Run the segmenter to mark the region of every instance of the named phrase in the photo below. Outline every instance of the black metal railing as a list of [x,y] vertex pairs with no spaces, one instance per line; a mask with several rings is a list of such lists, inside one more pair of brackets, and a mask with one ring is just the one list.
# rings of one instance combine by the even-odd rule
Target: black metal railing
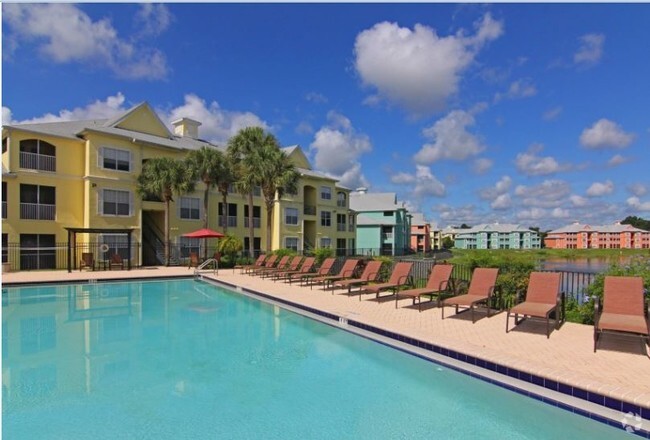
[[305,215],[316,215],[317,209],[317,207],[313,205],[304,205],[304,207],[303,211]]

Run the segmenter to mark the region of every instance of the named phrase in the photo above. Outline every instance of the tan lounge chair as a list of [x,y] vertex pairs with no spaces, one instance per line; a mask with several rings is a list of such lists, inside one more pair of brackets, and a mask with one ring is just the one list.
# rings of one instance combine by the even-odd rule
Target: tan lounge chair
[[650,345],[650,323],[648,319],[650,315],[650,307],[646,303],[644,296],[643,277],[605,276],[602,309],[598,298],[596,297],[594,327],[594,353],[597,349],[597,344],[601,334],[605,332],[626,333],[640,336],[646,343]]
[[449,282],[453,269],[453,265],[449,264],[436,264],[433,267],[425,287],[398,291],[395,300],[396,309],[399,298],[412,298],[414,306],[417,302],[419,311],[421,312],[422,296],[428,295],[430,298],[429,302],[432,302],[435,296],[437,299],[437,306],[440,307],[441,296],[445,293],[449,293]]
[[312,278],[322,277],[328,275],[336,261],[336,258],[326,258],[321,265],[318,271],[314,273],[310,273],[300,274],[297,278],[302,286],[303,281],[306,284],[310,282]]
[[313,284],[323,284],[324,289],[328,289],[332,283],[339,280],[353,277],[358,264],[360,260],[354,259],[349,259],[344,262],[343,266],[340,271],[338,275],[320,277],[312,278],[310,282],[310,288],[313,288]]
[[[506,323],[506,334],[509,330],[510,315],[514,313],[515,325],[517,325],[527,317],[541,318],[546,319],[546,328],[547,338],[550,338],[550,314],[555,312],[555,329],[559,328],[560,321],[559,316],[561,312],[562,302],[562,294],[560,291],[561,274],[557,272],[531,272],[525,300],[525,301],[518,304],[508,309]],[[519,315],[523,316],[520,321]]]
[[191,252],[189,256],[188,266],[188,270],[192,267],[197,267],[201,264],[201,260],[196,252]]
[[[359,292],[361,292],[363,286],[367,285],[371,282],[376,281],[379,276],[382,263],[383,262],[374,260],[367,263],[360,277],[355,279],[340,280],[333,283],[333,287],[348,288],[348,295],[352,294],[351,289],[354,285],[359,287]],[[359,297],[361,301],[361,296],[359,296]]]
[[279,260],[278,265],[261,268],[255,271],[253,275],[258,275],[264,279],[266,273],[271,273],[276,271],[280,269],[286,269],[290,263],[290,256],[286,255]]
[[79,268],[80,272],[83,268],[89,268],[92,270],[96,269],[95,268],[95,261],[93,253],[82,253],[82,256],[80,261]]
[[394,267],[388,282],[367,286],[364,293],[376,293],[376,299],[379,299],[381,291],[382,292],[389,290],[393,292],[389,295],[384,295],[381,297],[385,297],[395,295],[399,288],[408,284],[410,279],[409,275],[413,264],[412,262],[398,262]]
[[457,314],[459,306],[467,308],[471,311],[472,322],[475,323],[475,318],[474,309],[478,304],[485,303],[487,307],[487,316],[490,316],[489,300],[490,300],[494,291],[498,272],[498,268],[476,268],[473,273],[467,294],[455,296],[444,300],[441,302],[442,319],[444,319],[444,310],[446,306],[454,306]]
[[274,281],[280,280],[281,279],[288,280],[291,285],[293,276],[296,275],[310,273],[312,269],[315,262],[315,257],[307,257],[302,263],[302,265],[299,270],[288,271],[280,272],[275,274]]
[[282,267],[278,266],[277,268],[266,271],[262,274],[262,278],[269,277],[273,277],[277,274],[283,272],[290,271],[294,271],[298,269],[303,258],[302,256],[295,256],[289,259],[286,264]]
[[240,269],[240,274],[247,273],[249,270],[262,267],[263,264],[266,258],[266,254],[262,254],[258,256],[258,257],[254,263],[255,264],[243,265],[237,265],[232,269]]
[[250,275],[255,275],[257,271],[263,270],[274,267],[278,257],[276,254],[272,254],[274,255],[269,256],[265,261],[260,267],[250,268],[250,269],[247,273]]

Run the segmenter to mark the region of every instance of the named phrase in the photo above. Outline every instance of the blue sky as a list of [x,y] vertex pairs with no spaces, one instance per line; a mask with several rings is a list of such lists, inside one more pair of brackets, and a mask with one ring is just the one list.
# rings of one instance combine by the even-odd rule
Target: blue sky
[[200,137],[222,144],[243,125],[260,125],[274,133],[282,145],[302,145],[315,168],[338,178],[348,187],[368,186],[371,191],[390,191],[439,226],[499,221],[551,229],[575,221],[595,224],[612,223],[632,214],[650,219],[650,121],[648,102],[650,95],[650,5],[646,4],[496,4],[492,5],[418,4],[56,4],[20,5],[2,4],[2,120],[6,123],[109,117],[145,100],[168,122],[183,115],[201,121]]

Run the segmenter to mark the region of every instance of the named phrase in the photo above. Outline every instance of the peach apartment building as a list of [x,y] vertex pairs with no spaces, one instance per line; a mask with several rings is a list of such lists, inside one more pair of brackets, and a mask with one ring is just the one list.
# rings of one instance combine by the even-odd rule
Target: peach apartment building
[[585,224],[575,223],[549,232],[544,242],[546,248],[563,249],[587,249],[591,248],[610,249],[650,249],[650,231],[646,231],[632,226],[618,223],[611,225],[593,226]]

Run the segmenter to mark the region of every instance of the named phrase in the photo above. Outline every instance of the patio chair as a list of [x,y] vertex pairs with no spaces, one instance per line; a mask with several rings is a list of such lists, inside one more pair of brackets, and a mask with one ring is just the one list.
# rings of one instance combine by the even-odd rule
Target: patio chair
[[299,279],[301,286],[303,282],[308,283],[314,278],[318,277],[322,277],[328,275],[333,266],[336,261],[336,258],[326,258],[321,265],[318,271],[314,273],[303,273],[295,277]]
[[310,281],[310,288],[313,288],[313,284],[321,284],[324,286],[324,290],[329,289],[332,283],[339,280],[353,277],[358,264],[360,260],[354,259],[347,259],[344,263],[340,271],[337,275],[327,276],[312,278]]
[[278,267],[264,272],[261,276],[262,278],[269,277],[273,277],[277,274],[282,272],[293,271],[297,270],[302,260],[303,256],[294,256],[293,258],[289,258],[286,263],[282,268],[279,264]]
[[259,275],[260,277],[264,277],[265,273],[270,271],[274,271],[278,269],[282,269],[283,268],[288,267],[289,261],[291,257],[287,255],[281,257],[277,265],[266,266],[257,270],[252,274],[255,275]]
[[648,319],[650,315],[650,308],[644,297],[643,277],[605,276],[602,308],[599,299],[596,297],[594,323],[594,352],[596,352],[598,340],[603,333],[607,332],[637,335],[650,345],[650,323]]
[[82,256],[80,261],[79,268],[80,272],[83,268],[89,268],[93,270],[95,270],[95,263],[94,254],[92,253],[82,253]]
[[113,255],[112,253],[111,259],[109,263],[109,267],[111,271],[114,267],[118,267],[123,270],[124,268],[124,262],[122,258],[118,253],[114,253]]
[[302,265],[299,270],[285,271],[276,273],[274,277],[274,281],[281,280],[279,279],[288,280],[291,285],[293,275],[303,274],[311,272],[315,261],[315,257],[306,257],[302,263]]
[[421,313],[422,300],[422,296],[429,295],[429,302],[433,301],[435,296],[437,300],[437,305],[439,308],[443,294],[449,294],[449,282],[453,269],[453,265],[449,264],[437,264],[432,267],[426,286],[422,288],[417,288],[398,291],[395,300],[395,307],[397,308],[399,298],[412,298],[413,305],[418,304],[418,309]]
[[490,317],[490,307],[489,302],[494,292],[497,277],[499,268],[476,268],[473,272],[467,294],[459,295],[446,299],[441,302],[442,319],[444,319],[444,310],[446,306],[455,306],[455,313],[458,314],[459,306],[470,310],[471,313],[472,323],[475,323],[475,315],[474,310],[477,305],[483,303],[487,305],[487,316]]
[[233,269],[233,270],[240,269],[240,274],[246,273],[251,269],[257,268],[261,267],[264,262],[266,258],[266,254],[260,254],[254,264],[246,265],[235,265]]
[[[342,288],[348,287],[348,295],[352,294],[351,290],[353,286],[359,286],[359,292],[361,292],[363,286],[367,285],[371,282],[376,281],[379,276],[382,263],[383,262],[374,260],[367,263],[360,277],[355,279],[340,280],[333,283],[333,288],[339,287]],[[361,296],[358,297],[361,301]]]
[[388,290],[392,291],[391,295],[384,295],[381,297],[385,297],[395,295],[397,291],[400,287],[405,286],[409,283],[410,278],[409,274],[413,264],[412,262],[397,262],[394,267],[388,282],[371,285],[366,288],[364,293],[376,293],[376,299],[379,299],[380,293]]
[[247,273],[250,275],[255,275],[256,272],[262,270],[269,268],[274,267],[276,261],[277,261],[278,257],[275,253],[269,257],[259,266],[250,268]]
[[[531,272],[525,299],[526,300],[508,309],[506,320],[506,333],[509,333],[509,323],[511,314],[514,314],[515,325],[517,325],[527,317],[532,317],[546,319],[546,330],[547,338],[550,338],[550,317],[551,313],[555,312],[555,329],[559,328],[561,308],[563,299],[560,290],[561,273],[557,272]],[[519,315],[523,316],[520,321]]]

